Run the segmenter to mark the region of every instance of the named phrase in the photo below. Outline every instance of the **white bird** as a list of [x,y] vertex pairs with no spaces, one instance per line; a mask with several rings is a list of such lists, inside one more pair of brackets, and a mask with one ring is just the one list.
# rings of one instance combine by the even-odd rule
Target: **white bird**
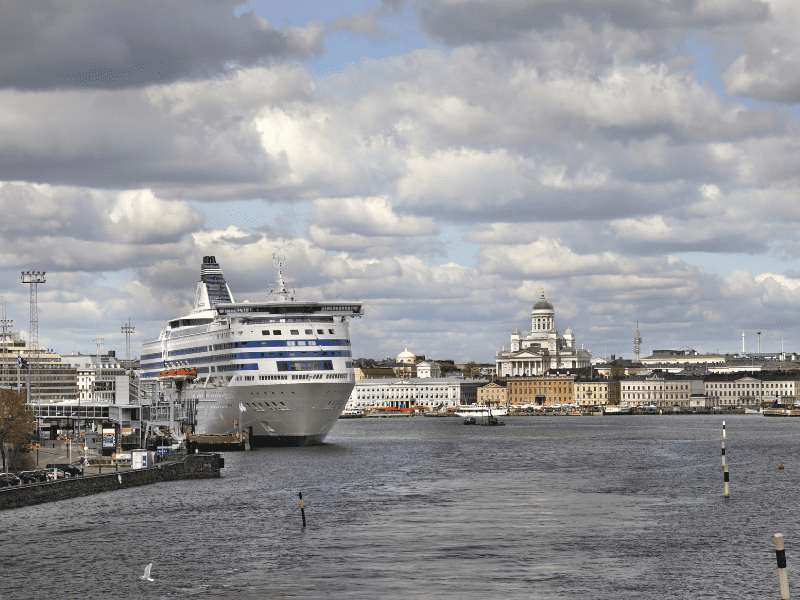
[[150,577],[151,567],[152,569],[152,563],[150,563],[144,568],[144,573],[140,578],[144,580],[150,581],[154,581],[155,580]]

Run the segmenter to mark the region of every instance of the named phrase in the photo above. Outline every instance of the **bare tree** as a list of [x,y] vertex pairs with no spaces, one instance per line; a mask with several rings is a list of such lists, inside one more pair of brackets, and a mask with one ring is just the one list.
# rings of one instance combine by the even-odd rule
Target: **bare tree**
[[6,444],[10,444],[15,449],[20,447],[33,430],[35,422],[33,411],[26,401],[25,395],[10,389],[0,389],[0,451],[3,463],[3,472],[7,470]]
[[473,361],[472,361],[464,365],[463,372],[466,378],[475,379],[479,373],[481,369],[481,365]]

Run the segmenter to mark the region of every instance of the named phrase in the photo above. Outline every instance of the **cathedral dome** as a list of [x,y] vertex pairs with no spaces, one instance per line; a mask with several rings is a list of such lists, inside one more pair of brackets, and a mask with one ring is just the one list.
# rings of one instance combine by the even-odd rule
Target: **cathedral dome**
[[533,310],[553,310],[553,305],[549,301],[545,299],[544,291],[542,291],[541,297],[533,306]]

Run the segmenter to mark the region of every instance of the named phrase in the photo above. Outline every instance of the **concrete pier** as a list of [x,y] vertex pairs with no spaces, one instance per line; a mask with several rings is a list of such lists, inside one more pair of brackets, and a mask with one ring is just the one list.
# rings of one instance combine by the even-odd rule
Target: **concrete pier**
[[0,510],[10,509],[118,490],[161,482],[194,479],[219,478],[224,462],[219,454],[199,453],[185,456],[176,460],[159,463],[151,467],[140,469],[112,471],[98,475],[87,475],[55,481],[0,488]]

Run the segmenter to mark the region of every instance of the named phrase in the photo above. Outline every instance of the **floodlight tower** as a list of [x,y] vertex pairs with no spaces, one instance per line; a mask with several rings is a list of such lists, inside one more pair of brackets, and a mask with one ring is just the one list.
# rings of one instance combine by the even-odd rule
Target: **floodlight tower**
[[101,357],[101,349],[104,341],[104,337],[97,337],[93,338],[94,343],[95,342],[97,350],[97,357],[98,365],[102,366]]
[[29,370],[28,377],[32,384],[31,389],[32,396],[31,401],[38,396],[38,386],[35,382],[35,376],[38,370],[38,361],[39,357],[38,342],[38,332],[37,289],[38,283],[46,283],[45,272],[29,270],[21,272],[21,277],[22,283],[26,283],[30,285],[30,311]]
[[123,324],[121,332],[125,334],[126,338],[126,360],[130,369],[130,362],[131,358],[130,353],[130,337],[134,332],[135,327],[130,325],[130,317],[127,324]]
[[97,402],[97,383],[98,379],[101,375],[102,362],[101,359],[101,348],[104,341],[104,337],[94,337],[93,340],[95,342],[97,350],[97,356],[98,364],[96,370],[95,368],[93,391],[93,401]]

